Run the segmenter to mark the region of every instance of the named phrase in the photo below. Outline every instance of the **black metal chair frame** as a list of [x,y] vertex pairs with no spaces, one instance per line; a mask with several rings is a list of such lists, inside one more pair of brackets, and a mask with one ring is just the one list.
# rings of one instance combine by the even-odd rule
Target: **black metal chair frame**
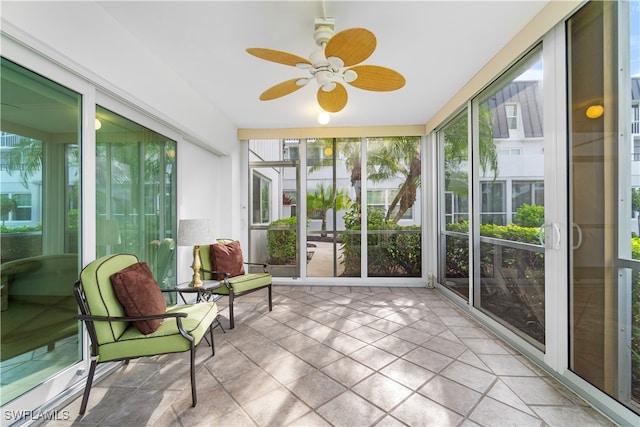
[[[229,273],[225,272],[203,269],[200,271],[211,274],[214,277],[219,274],[223,274],[223,281],[228,290],[229,302],[229,311],[230,329],[234,329],[234,298],[243,296],[268,287],[268,301],[269,311],[272,311],[273,306],[272,301],[272,284],[271,282],[267,285],[262,286],[240,292],[235,293],[233,287],[229,281]],[[268,273],[267,268],[269,264],[262,263],[248,262],[246,261],[242,263],[246,265],[262,266],[264,273]],[[215,291],[211,292],[215,294]]]
[[[165,313],[151,316],[129,317],[96,316],[90,314],[89,307],[82,288],[82,284],[79,279],[74,285],[74,292],[81,314],[75,316],[76,319],[84,322],[91,341],[91,362],[80,409],[80,415],[84,415],[92,385],[98,361],[98,351],[99,345],[95,328],[93,321],[120,322],[130,322],[144,320],[162,319],[175,318],[179,332],[184,338],[190,342],[190,369],[192,400],[192,406],[195,407],[197,403],[197,399],[195,369],[195,356],[198,345],[194,345],[194,340],[192,336],[185,331],[182,325],[181,318],[187,317],[187,313]],[[210,345],[212,349],[212,356],[216,355],[213,338],[213,323],[209,327]],[[124,361],[125,366],[129,363],[130,357],[121,359],[109,360],[109,362],[118,361]],[[171,289],[169,290],[160,290],[163,292],[179,292],[179,289]]]

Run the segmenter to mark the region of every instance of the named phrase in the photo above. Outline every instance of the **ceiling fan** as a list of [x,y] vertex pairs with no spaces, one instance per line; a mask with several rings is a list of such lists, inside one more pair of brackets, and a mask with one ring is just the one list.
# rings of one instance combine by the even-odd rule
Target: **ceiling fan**
[[262,59],[307,70],[311,76],[288,80],[271,87],[260,95],[260,100],[264,101],[276,99],[294,92],[313,80],[318,82],[317,100],[321,108],[327,112],[334,113],[341,111],[346,105],[348,97],[344,82],[361,89],[372,91],[392,91],[402,88],[405,84],[405,78],[395,70],[377,65],[358,65],[369,57],[376,49],[376,36],[370,31],[363,28],[350,28],[334,34],[334,21],[330,18],[317,18],[315,22],[314,40],[320,49],[310,54],[309,60],[300,56],[282,51],[264,48],[246,48],[247,52]]

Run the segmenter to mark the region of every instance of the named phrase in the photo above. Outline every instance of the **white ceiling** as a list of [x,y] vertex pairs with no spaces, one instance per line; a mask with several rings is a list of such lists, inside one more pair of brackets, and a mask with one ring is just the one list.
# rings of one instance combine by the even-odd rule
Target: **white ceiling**
[[[315,81],[287,96],[272,101],[260,101],[259,96],[266,89],[285,80],[309,76],[307,71],[257,58],[244,51],[249,47],[263,47],[289,52],[306,58],[316,47],[313,36],[315,18],[325,16],[335,18],[335,32],[354,27],[365,27],[377,36],[377,48],[364,63],[389,67],[404,75],[407,84],[399,90],[391,92],[369,92],[347,85],[349,100],[345,108],[332,116],[330,126],[368,126],[424,124],[546,5],[548,0],[514,1],[449,0],[445,1],[214,1],[108,1],[94,3],[114,20],[100,27],[86,15],[92,10],[85,2],[22,3],[25,22],[37,36],[51,40],[54,33],[72,59],[99,75],[102,69],[73,57],[73,48],[89,59],[102,58],[103,64],[123,68],[122,72],[136,75],[157,87],[170,84],[170,79],[156,77],[150,67],[166,67],[180,82],[174,88],[187,87],[219,110],[238,128],[273,128],[316,127],[318,111]],[[127,33],[136,40],[124,45],[110,45],[110,33]],[[9,16],[21,5],[3,0],[3,13]],[[34,16],[34,12],[55,17]],[[185,106],[190,102],[186,93]]]
[[330,126],[354,126],[424,124],[494,55],[545,5],[547,1],[448,1],[211,1],[190,2],[172,1],[146,2],[105,2],[101,6],[134,37],[165,61],[167,65],[215,105],[239,128],[317,127],[316,87],[314,82],[290,95],[271,101],[259,101],[259,95],[269,87],[288,79],[308,76],[307,71],[259,59],[246,53],[246,47],[263,47],[280,50],[306,57],[317,48],[313,39],[314,19],[323,16],[334,17],[336,32],[353,27],[365,27],[377,36],[377,49],[364,63],[386,66],[398,71],[406,77],[406,86],[396,92],[368,92],[348,85],[349,102],[344,110],[332,116]]

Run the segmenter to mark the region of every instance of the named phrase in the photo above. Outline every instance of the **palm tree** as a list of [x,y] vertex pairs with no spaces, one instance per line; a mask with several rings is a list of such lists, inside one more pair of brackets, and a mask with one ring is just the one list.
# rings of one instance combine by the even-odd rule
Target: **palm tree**
[[[390,204],[385,219],[397,223],[415,203],[418,189],[421,183],[420,137],[394,137],[369,140],[367,171],[367,179],[375,183],[379,183],[392,179],[399,179],[401,183],[396,194]],[[466,173],[457,171],[457,166],[462,162],[468,160],[468,125],[466,114],[445,131],[445,178],[460,184],[455,186],[462,193],[466,193],[467,183]],[[488,104],[481,104],[479,110],[479,162],[483,173],[492,172],[496,178],[498,171],[498,161],[497,152],[493,139],[493,116]],[[361,180],[361,167],[360,144],[352,142],[359,140],[334,139],[318,139],[315,143],[323,148],[332,148],[336,154],[340,153],[345,159],[345,165],[351,172],[351,183],[356,189],[356,203],[359,207],[361,195],[357,188]],[[332,164],[334,158],[327,158],[311,166],[309,172]]]
[[[452,123],[444,132],[445,142],[445,177],[448,174],[454,174],[461,162],[468,160],[468,120],[465,114]],[[497,151],[493,139],[493,116],[489,107],[486,103],[480,105],[478,114],[479,124],[479,159],[480,167],[484,173],[493,172],[495,180],[498,173],[498,160]],[[465,178],[465,187],[467,186]]]
[[8,175],[12,175],[12,171],[19,171],[23,186],[27,189],[29,188],[29,180],[33,175],[42,170],[43,154],[43,146],[42,142],[31,138],[22,137],[17,145],[3,152],[3,156],[5,159]]
[[352,202],[348,195],[347,191],[343,189],[334,190],[332,184],[326,187],[321,181],[313,191],[307,194],[307,210],[309,215],[317,213],[321,215],[322,222],[321,227],[321,237],[327,237],[327,223],[326,219],[328,210],[333,209],[337,211],[349,208]]
[[421,183],[420,137],[395,137],[393,138],[384,138],[375,142],[369,156],[368,173],[368,179],[375,183],[398,178],[401,183],[398,190],[387,211],[385,219],[397,223],[403,216],[415,203],[417,195],[417,189]]
[[12,198],[5,194],[1,194],[0,197],[0,204],[2,224],[3,226],[5,223],[5,221],[9,214],[10,213],[16,210],[18,206],[16,200]]

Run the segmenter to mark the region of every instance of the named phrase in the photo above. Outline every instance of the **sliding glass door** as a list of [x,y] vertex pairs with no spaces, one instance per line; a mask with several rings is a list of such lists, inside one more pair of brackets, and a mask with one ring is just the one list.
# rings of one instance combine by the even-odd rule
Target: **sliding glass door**
[[640,185],[638,111],[640,96],[640,50],[638,44],[640,13],[640,1],[625,2],[591,2],[572,17],[567,26],[569,69],[570,222],[573,228],[571,235],[569,325],[570,329],[569,366],[572,371],[596,387],[635,411],[640,413],[640,242],[639,237]]
[[440,228],[439,251],[439,282],[497,322],[540,349],[544,348],[545,340],[545,166],[545,146],[543,116],[542,48],[538,46],[471,102],[471,112],[466,108],[439,130],[437,139],[440,158],[439,220]]
[[474,187],[475,201],[474,232],[474,271],[475,283],[473,305],[539,348],[545,348],[545,253],[543,230],[545,221],[544,199],[545,177],[545,141],[543,131],[543,107],[542,48],[538,47],[521,60],[505,75],[484,91],[472,104],[475,178]]
[[614,411],[621,419],[632,419],[616,403],[640,414],[640,189],[640,0],[625,2],[589,2],[544,38],[544,46],[534,48],[468,104],[469,112],[465,109],[437,131],[440,157],[440,226],[439,283],[469,305],[471,312],[518,347],[553,369],[595,404]]
[[150,266],[159,285],[163,288],[173,288],[176,283],[176,208],[176,141],[102,107],[96,107],[96,199],[97,219],[96,253],[98,257],[114,253],[128,253],[136,255]]
[[[1,305],[0,370],[2,379],[0,401],[2,407],[48,381],[48,390],[63,390],[65,379],[58,374],[82,359],[79,323],[74,319],[77,309],[72,285],[77,280],[79,269],[80,192],[81,98],[79,94],[3,58],[1,65],[1,86],[2,98],[0,140],[0,178],[1,216],[0,239]],[[12,422],[18,420],[10,413],[2,419]]]

